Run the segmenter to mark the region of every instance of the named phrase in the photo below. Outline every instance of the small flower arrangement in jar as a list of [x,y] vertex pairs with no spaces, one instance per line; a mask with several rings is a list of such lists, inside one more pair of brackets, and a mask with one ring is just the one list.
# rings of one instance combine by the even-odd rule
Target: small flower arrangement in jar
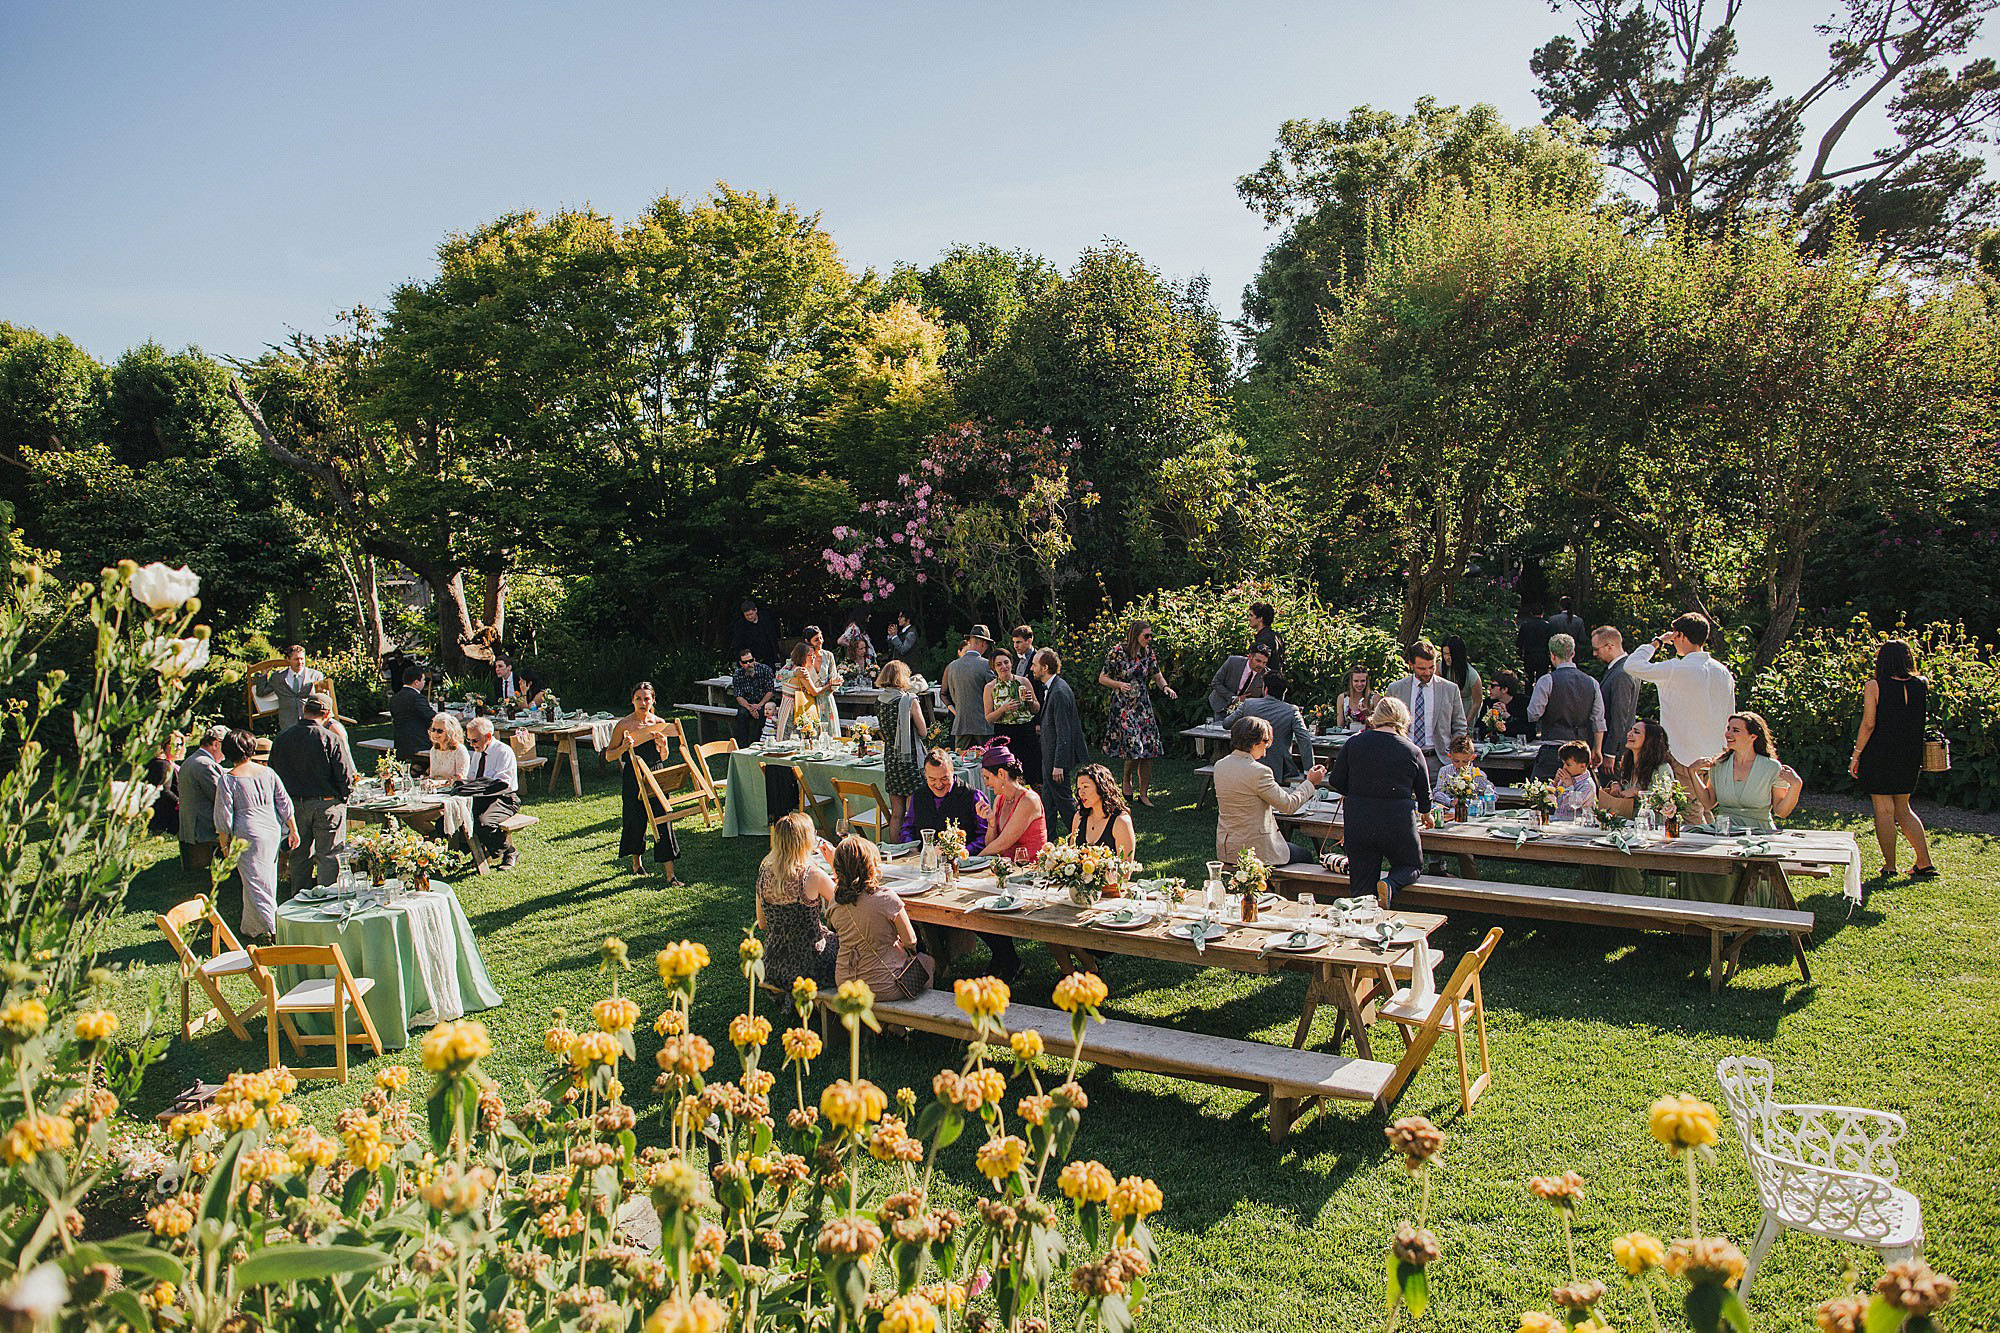
[[1235,862],[1226,872],[1225,885],[1229,891],[1241,896],[1243,920],[1251,923],[1258,919],[1258,898],[1267,891],[1269,870],[1252,849],[1246,847],[1239,854]]

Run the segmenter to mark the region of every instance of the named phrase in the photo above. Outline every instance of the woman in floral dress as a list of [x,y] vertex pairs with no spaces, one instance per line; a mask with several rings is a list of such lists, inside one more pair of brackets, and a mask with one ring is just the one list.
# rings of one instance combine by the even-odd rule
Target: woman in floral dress
[[911,687],[912,677],[908,665],[898,660],[887,663],[880,672],[877,712],[878,729],[883,747],[885,790],[890,806],[890,828],[900,834],[909,799],[922,779],[928,726],[920,696]]
[[1148,687],[1156,684],[1170,701],[1179,698],[1164,676],[1152,647],[1153,629],[1149,621],[1133,621],[1122,644],[1112,650],[1099,677],[1100,684],[1117,692],[1104,747],[1107,755],[1123,759],[1123,785],[1134,793],[1134,802],[1151,808],[1155,805],[1148,795],[1151,761],[1165,752],[1162,736]]

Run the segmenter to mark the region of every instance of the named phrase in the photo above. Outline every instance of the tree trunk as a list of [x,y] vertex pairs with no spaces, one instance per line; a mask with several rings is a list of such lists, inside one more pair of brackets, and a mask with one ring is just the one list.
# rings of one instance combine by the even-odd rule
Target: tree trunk
[[363,555],[360,579],[362,595],[364,640],[379,669],[391,645],[384,627],[376,559],[371,555]]
[[465,649],[475,638],[475,629],[466,599],[462,570],[423,566],[413,567],[431,590],[438,634],[438,666],[446,672],[464,672],[469,662]]
[[[1573,612],[1584,620],[1588,630],[1591,617],[1588,610],[1594,582],[1593,555],[1590,538],[1586,535],[1573,544],[1572,605]],[[1589,648],[1586,643],[1579,645],[1580,649]]]
[[[369,645],[369,639],[366,608],[351,554],[342,544],[334,543],[335,556],[346,583],[350,600],[356,619],[357,641],[364,646]],[[376,661],[379,667],[379,654]]]
[[1775,595],[1772,601],[1770,618],[1760,638],[1753,663],[1753,674],[1760,674],[1772,665],[1785,643],[1797,619],[1805,557],[1804,543],[1790,547],[1781,559],[1775,571]]
[[483,623],[491,629],[496,642],[504,640],[508,569],[504,566],[495,566],[484,571]]

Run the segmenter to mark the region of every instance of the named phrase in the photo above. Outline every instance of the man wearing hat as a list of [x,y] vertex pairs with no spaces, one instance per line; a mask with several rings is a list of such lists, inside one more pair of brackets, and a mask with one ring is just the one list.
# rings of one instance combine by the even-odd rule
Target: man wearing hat
[[290,887],[294,895],[313,884],[316,862],[319,884],[331,884],[338,874],[333,852],[345,842],[346,802],[355,782],[355,768],[345,742],[329,726],[331,710],[324,695],[310,694],[301,703],[301,720],[280,733],[273,741],[268,763],[293,803],[300,844],[291,852]]
[[968,634],[959,656],[945,668],[942,681],[943,696],[954,713],[953,734],[959,747],[981,745],[994,734],[993,725],[984,717],[983,694],[985,685],[995,679],[995,674],[984,653],[993,641],[990,628],[983,623],[974,625]]

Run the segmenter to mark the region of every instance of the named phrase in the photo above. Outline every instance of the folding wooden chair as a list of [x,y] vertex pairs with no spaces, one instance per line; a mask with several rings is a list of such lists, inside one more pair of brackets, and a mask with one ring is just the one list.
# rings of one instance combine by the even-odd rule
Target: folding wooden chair
[[722,775],[718,777],[710,761],[713,757],[733,755],[739,747],[731,737],[699,744],[694,749],[694,763],[707,783],[711,794],[720,809],[724,803],[728,784],[728,764],[726,759]]
[[712,799],[704,776],[684,759],[655,769],[649,765],[638,750],[628,751],[627,760],[633,768],[642,804],[646,811],[650,832],[698,813],[707,824],[713,817]]
[[794,763],[789,766],[797,783],[799,798],[799,809],[809,815],[817,827],[829,827],[839,818],[840,802],[836,795],[824,795],[814,791],[810,785],[802,765]]
[[[1492,927],[1481,943],[1462,958],[1450,979],[1423,1013],[1413,1013],[1406,987],[1379,1008],[1380,1015],[1397,1024],[1407,1049],[1384,1091],[1380,1104],[1386,1108],[1427,1058],[1441,1031],[1450,1031],[1455,1043],[1462,1105],[1467,1115],[1489,1085],[1492,1071],[1486,1028],[1480,973],[1504,933],[1500,927]],[[1468,1024],[1477,1031],[1479,1072],[1475,1079],[1469,1068],[1466,1038]],[[1404,1003],[1399,1013],[1398,1000]]]
[[[181,978],[181,1038],[189,1041],[209,1020],[220,1017],[240,1041],[252,1039],[242,1020],[256,1017],[266,1006],[262,996],[241,1012],[234,1008],[223,993],[219,983],[223,977],[253,974],[253,964],[249,955],[207,899],[198,898],[182,902],[154,919],[178,956]],[[210,957],[203,959],[194,954],[181,931],[204,918],[211,928]],[[198,983],[210,999],[209,1007],[199,1015],[191,1015],[191,984]]]
[[[251,960],[272,1014],[266,1026],[269,1066],[280,1064],[279,1030],[281,1026],[294,1051],[303,1056],[308,1046],[332,1045],[335,1050],[335,1065],[318,1067],[292,1067],[295,1077],[334,1078],[344,1084],[348,1079],[348,1046],[353,1041],[366,1040],[379,1057],[384,1048],[365,1005],[365,997],[375,984],[372,978],[354,978],[337,943],[320,945],[283,945],[250,949]],[[279,996],[273,969],[284,965],[332,968],[332,975],[301,981]],[[301,1034],[291,1020],[297,1014],[331,1014],[334,1029],[331,1035]],[[355,1035],[347,1027],[347,1010],[351,1005],[363,1030]]]
[[[536,771],[548,763],[547,757],[538,754],[535,734],[524,730],[515,730],[507,739],[507,743],[516,757],[517,775]],[[519,792],[526,792],[526,786],[517,782]]]
[[864,828],[869,829],[877,842],[885,841],[887,836],[888,810],[886,798],[876,785],[836,777],[832,781],[835,797],[840,804],[841,820],[850,831],[858,833]]

